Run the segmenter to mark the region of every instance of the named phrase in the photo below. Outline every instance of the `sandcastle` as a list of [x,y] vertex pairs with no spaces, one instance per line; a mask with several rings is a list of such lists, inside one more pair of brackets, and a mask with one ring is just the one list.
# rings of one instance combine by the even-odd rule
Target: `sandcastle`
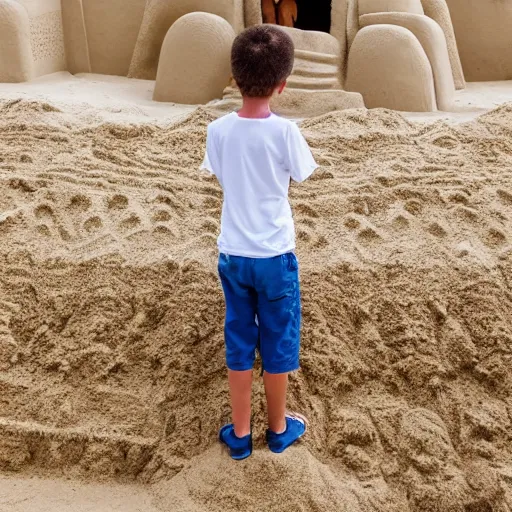
[[[512,24],[512,8],[505,2],[498,5],[490,1],[466,3],[459,0],[335,0],[316,3],[323,16],[322,27],[330,27],[329,33],[308,30],[306,3],[287,0],[278,4],[264,0],[179,0],[111,0],[107,6],[99,0],[40,0],[0,0],[0,82],[22,82],[57,71],[90,72],[156,80],[154,100],[188,104],[205,103],[223,98],[219,105],[229,108],[241,100],[235,87],[229,84],[229,45],[236,34],[245,27],[269,21],[285,24],[296,45],[296,65],[285,94],[276,103],[275,108],[283,114],[317,114],[333,110],[354,107],[383,107],[407,111],[451,110],[455,90],[465,88],[464,73],[471,80],[507,79],[512,77],[512,63],[507,49],[512,46],[512,32],[505,29]],[[485,41],[477,29],[480,25],[485,29]]]

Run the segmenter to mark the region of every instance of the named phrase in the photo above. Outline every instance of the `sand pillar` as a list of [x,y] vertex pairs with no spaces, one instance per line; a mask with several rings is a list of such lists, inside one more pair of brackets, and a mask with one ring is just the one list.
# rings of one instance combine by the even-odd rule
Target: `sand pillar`
[[14,83],[27,81],[34,77],[34,69],[30,39],[30,25],[27,12],[24,7],[14,0],[0,0],[0,82],[9,82]]
[[424,112],[435,111],[437,107],[433,74],[431,64],[422,46],[414,34],[409,30],[400,26],[379,24],[368,26],[360,30],[355,38],[349,55],[346,86],[347,90],[361,93],[368,108],[380,107],[403,111]]
[[161,49],[154,94],[154,100],[187,104],[204,104],[214,99],[222,97],[224,88],[228,85],[231,74],[231,65],[230,61],[231,47],[235,37],[235,32],[230,24],[223,18],[213,14],[197,12],[188,14],[182,17],[169,29]]
[[147,0],[144,15],[129,70],[129,76],[134,78],[149,79],[155,79],[163,42],[170,27],[181,17],[189,13],[205,12],[217,15],[228,21],[237,33],[243,28],[244,22],[243,0]]
[[[446,0],[422,0],[423,5],[426,15],[438,23],[444,33],[448,48],[454,82],[457,89],[464,89],[466,84],[460,58],[450,13]],[[465,7],[468,9],[471,7]]]

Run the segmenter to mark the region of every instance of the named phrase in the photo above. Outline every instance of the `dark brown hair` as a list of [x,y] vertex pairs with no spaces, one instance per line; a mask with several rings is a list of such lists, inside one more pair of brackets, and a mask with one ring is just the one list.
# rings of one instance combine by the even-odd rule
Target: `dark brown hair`
[[232,50],[232,74],[243,96],[252,97],[270,97],[276,88],[290,76],[294,62],[294,45],[292,40],[286,32],[274,25],[259,25],[248,28],[238,35],[234,42]]

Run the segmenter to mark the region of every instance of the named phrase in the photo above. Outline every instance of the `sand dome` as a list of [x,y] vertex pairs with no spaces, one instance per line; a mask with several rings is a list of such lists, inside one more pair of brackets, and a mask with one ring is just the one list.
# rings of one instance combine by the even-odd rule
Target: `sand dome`
[[186,104],[206,103],[216,98],[221,98],[224,88],[228,85],[231,72],[230,61],[231,46],[235,37],[235,33],[231,25],[224,19],[216,15],[205,13],[190,13],[179,19],[169,30],[164,41],[161,51],[153,100]]

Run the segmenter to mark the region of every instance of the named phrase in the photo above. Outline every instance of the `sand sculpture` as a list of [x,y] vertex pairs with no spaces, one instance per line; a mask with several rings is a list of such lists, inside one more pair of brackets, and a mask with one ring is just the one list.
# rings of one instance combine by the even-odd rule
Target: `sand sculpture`
[[[353,29],[349,51],[346,86],[348,90],[361,92],[368,107],[384,107],[400,110],[420,111],[451,110],[455,89],[465,88],[465,84],[452,26],[450,21],[448,8],[444,0],[389,0],[385,2],[374,0],[358,0],[358,21],[352,21],[351,26],[358,25],[359,29]],[[352,18],[357,14],[353,7],[350,11]]]
[[[169,30],[163,42],[156,80],[154,95],[156,101],[176,102],[188,104],[201,104],[222,96],[223,91],[231,76],[230,60],[231,48],[236,35],[232,27],[225,19],[209,13],[195,12],[186,15],[178,19]],[[175,51],[178,46],[181,48],[179,52]]]
[[[204,12],[224,18],[236,34],[246,26],[267,22],[280,23],[290,33],[297,47],[297,63],[287,91],[274,106],[283,113],[295,115],[304,107],[304,115],[318,114],[329,110],[363,106],[363,98],[367,107],[387,107],[399,110],[425,111],[451,108],[455,90],[464,88],[465,82],[455,34],[462,49],[463,62],[470,79],[504,79],[512,77],[512,61],[510,54],[512,9],[507,2],[472,1],[471,6],[459,0],[339,0],[316,2],[312,11],[305,0],[215,0],[111,0],[107,9],[103,0],[41,0],[1,0],[0,77],[1,81],[25,81],[44,74],[67,69],[72,73],[83,72],[111,74],[156,80],[163,45],[169,31],[182,16],[195,12]],[[166,83],[170,73],[162,71],[156,87],[155,99],[173,98],[177,102],[188,102],[196,96],[206,101],[219,99],[218,81],[204,86],[204,94],[195,95]],[[171,33],[164,54],[163,69],[173,69],[181,51],[194,37],[188,34],[179,41]],[[325,32],[302,30],[302,26],[319,26],[305,23],[305,17],[315,12],[316,8],[328,17],[321,26],[330,27]],[[212,39],[224,40],[224,30],[215,18],[206,18],[200,32],[202,39],[209,31]],[[229,108],[240,99],[234,87],[228,86],[224,94],[224,107]],[[226,58],[222,44],[215,61]],[[220,66],[223,81],[225,64]],[[205,52],[211,54],[206,42]]]

